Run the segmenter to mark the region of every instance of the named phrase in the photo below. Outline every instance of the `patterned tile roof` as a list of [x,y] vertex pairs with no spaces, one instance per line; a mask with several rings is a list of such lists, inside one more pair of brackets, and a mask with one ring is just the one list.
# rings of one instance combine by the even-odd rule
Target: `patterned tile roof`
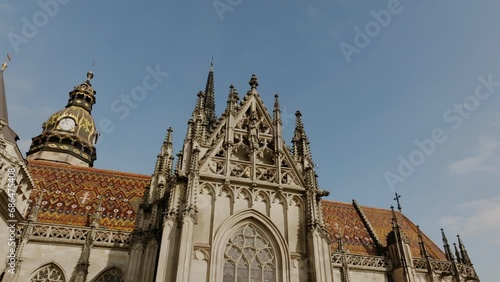
[[351,204],[337,202],[323,201],[324,219],[330,231],[331,239],[332,243],[331,247],[334,252],[338,249],[338,239],[340,238],[340,234],[344,234],[343,238],[344,248],[349,249],[350,253],[359,254],[365,254],[376,255],[377,252],[375,244],[360,218],[357,212]]
[[[354,254],[369,255],[377,255],[377,250],[374,241],[363,221],[360,214],[352,204],[330,201],[323,201],[324,218],[331,235],[332,241],[331,249],[335,252],[338,248],[338,239],[342,231],[345,230],[343,240],[345,249]],[[380,243],[385,248],[387,244],[386,239],[389,232],[392,231],[392,211],[384,209],[360,206],[359,207]],[[401,213],[396,213],[402,230],[408,239],[413,257],[421,257],[418,241],[418,230],[415,224]],[[444,253],[424,234],[423,237],[425,245],[430,256],[435,259],[446,260]]]
[[40,191],[45,190],[38,219],[41,222],[79,226],[88,226],[88,215],[97,207],[98,195],[102,196],[101,210],[102,216],[100,223],[101,227],[125,231],[132,231],[135,223],[136,212],[141,201],[145,188],[150,183],[150,176],[112,171],[93,168],[78,167],[42,161],[29,160],[28,168],[33,178],[36,188],[31,195],[32,203],[38,199]]

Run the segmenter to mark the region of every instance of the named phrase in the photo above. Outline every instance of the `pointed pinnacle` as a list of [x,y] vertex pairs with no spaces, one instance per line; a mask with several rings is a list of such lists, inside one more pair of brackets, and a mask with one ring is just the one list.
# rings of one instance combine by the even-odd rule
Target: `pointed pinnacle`
[[255,74],[252,74],[252,76],[249,82],[249,84],[251,87],[251,89],[257,89],[257,88],[259,85],[258,80]]
[[428,255],[425,244],[423,238],[422,232],[419,226],[417,224],[418,234],[418,241],[420,246],[420,250],[422,258],[427,258],[428,256]]
[[295,114],[296,118],[296,129],[303,129],[302,115],[300,111],[298,109]]
[[468,254],[464,244],[463,245],[463,241],[461,239],[460,235],[457,235],[458,241],[459,242],[459,246],[462,258],[462,262],[469,265],[472,265],[472,262]]
[[37,220],[43,197],[43,195],[46,191],[44,188],[40,193],[40,194],[37,200],[31,210],[29,215],[28,220],[33,222]]
[[230,89],[229,91],[227,103],[233,105],[237,103],[239,99],[238,94],[238,92],[236,88],[231,84],[229,87]]
[[194,112],[201,111],[203,111],[204,107],[204,99],[205,93],[204,95],[203,91],[199,91],[197,94],[197,100],[195,110]]
[[395,227],[398,227],[399,225],[395,210],[393,205],[391,205],[392,216],[393,216],[392,220]]
[[448,241],[445,233],[443,228],[441,228],[442,237],[443,243],[444,241],[447,245],[448,243]]
[[442,238],[444,246],[446,256],[449,261],[453,261],[455,259],[451,251],[449,243],[443,228],[441,228],[442,236]]
[[172,138],[172,134],[173,130],[172,127],[169,127],[167,130],[167,134],[165,139],[165,143],[168,144],[173,144]]
[[274,111],[280,111],[279,96],[280,95],[276,94],[274,96],[275,99],[274,104]]
[[455,252],[455,256],[457,260],[457,262],[462,263],[462,261],[460,253],[457,247],[456,243],[453,243]]

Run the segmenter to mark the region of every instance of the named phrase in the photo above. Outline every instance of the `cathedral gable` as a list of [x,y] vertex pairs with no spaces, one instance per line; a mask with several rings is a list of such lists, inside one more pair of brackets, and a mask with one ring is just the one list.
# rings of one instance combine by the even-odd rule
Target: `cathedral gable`
[[[209,139],[210,148],[202,159],[200,169],[201,174],[206,174],[231,179],[247,180],[254,183],[259,182],[272,185],[285,186],[304,187],[304,181],[297,169],[283,139],[277,135],[277,122],[272,119],[258,93],[251,89],[241,103],[231,112],[228,108],[220,121],[216,129]],[[275,142],[281,142],[280,146]]]

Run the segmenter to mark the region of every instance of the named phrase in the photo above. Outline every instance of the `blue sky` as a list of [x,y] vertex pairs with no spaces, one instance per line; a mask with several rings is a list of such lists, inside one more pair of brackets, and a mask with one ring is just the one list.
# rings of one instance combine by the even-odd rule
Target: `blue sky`
[[[243,93],[249,88],[248,81],[253,72],[259,77],[259,93],[270,109],[274,93],[279,93],[284,114],[285,138],[291,140],[295,110],[301,109],[323,189],[332,191],[330,199],[348,202],[354,198],[364,205],[386,208],[393,204],[393,191],[401,193],[404,212],[441,246],[439,227],[445,227],[450,240],[460,232],[483,281],[495,281],[500,227],[500,87],[494,86],[490,92],[478,78],[500,82],[499,2],[491,0],[396,1],[255,1],[241,0],[199,1],[123,1],[119,2],[59,0],[58,10],[48,15],[36,0],[25,2],[0,0],[0,52],[11,54],[13,60],[5,74],[11,125],[21,137],[20,146],[26,150],[31,138],[41,133],[41,125],[49,115],[65,106],[68,92],[76,85],[84,81],[86,72],[93,68],[97,102],[92,113],[98,124],[104,119],[110,119],[115,130],[102,136],[95,167],[147,174],[151,173],[167,128],[173,126],[176,151],[180,149],[198,91],[204,89],[211,56],[215,56],[216,101],[218,115],[223,111],[230,83]],[[141,83],[148,67],[170,73],[123,119],[110,106]],[[435,129],[441,130],[441,143],[434,142],[435,148],[421,160],[410,175],[402,177],[397,170],[402,158],[418,157],[421,150],[414,142],[432,138]],[[378,30],[373,28],[374,14],[382,10],[392,16]],[[356,45],[356,26],[366,34],[366,26],[372,28],[368,43]],[[397,182],[392,189],[386,180],[387,171],[399,176],[404,182]],[[358,49],[347,60],[341,48],[342,43]],[[483,84],[482,95],[492,94],[481,100],[472,98],[478,86]],[[467,101],[470,110],[459,115],[455,107]],[[27,22],[32,23],[37,30],[29,30]]]

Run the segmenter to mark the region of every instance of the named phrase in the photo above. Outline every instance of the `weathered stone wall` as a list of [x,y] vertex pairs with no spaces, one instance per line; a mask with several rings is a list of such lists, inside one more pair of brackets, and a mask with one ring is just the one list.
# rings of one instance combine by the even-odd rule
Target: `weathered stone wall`
[[[67,282],[72,274],[80,256],[82,248],[82,245],[75,245],[46,242],[30,242],[24,250],[23,254],[24,260],[22,264],[19,281],[25,281],[39,268],[49,263],[53,263],[61,268],[65,276]],[[88,281],[92,281],[96,276],[104,270],[114,266],[124,271],[128,260],[128,251],[122,248],[116,249],[105,247],[94,247],[91,252]]]

